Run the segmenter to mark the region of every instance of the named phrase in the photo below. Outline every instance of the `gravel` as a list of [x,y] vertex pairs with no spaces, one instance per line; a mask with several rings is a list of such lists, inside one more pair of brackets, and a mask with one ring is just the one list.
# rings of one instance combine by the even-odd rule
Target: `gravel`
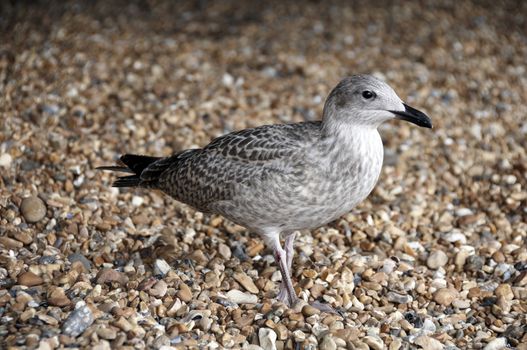
[[[440,348],[447,349],[527,349],[527,136],[526,3],[515,1],[491,2],[296,2],[266,3],[158,1],[136,2],[0,2],[0,278],[0,348],[120,348],[373,349]],[[406,101],[431,115],[435,129],[425,130],[394,121],[381,127],[387,159],[379,183],[369,198],[352,212],[325,227],[300,234],[295,245],[294,285],[303,302],[291,309],[274,300],[281,280],[272,256],[257,236],[221,217],[199,213],[154,191],[110,189],[112,175],[95,171],[96,166],[111,163],[124,152],[159,155],[202,145],[227,132],[268,123],[284,123],[318,119],[328,92],[345,74],[373,73],[387,80]],[[314,302],[330,304],[339,314],[327,314],[308,305]]]

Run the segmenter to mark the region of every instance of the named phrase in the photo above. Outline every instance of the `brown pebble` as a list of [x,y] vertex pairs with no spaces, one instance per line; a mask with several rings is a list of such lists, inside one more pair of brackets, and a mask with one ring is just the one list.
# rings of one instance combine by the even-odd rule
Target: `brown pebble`
[[260,291],[259,290],[258,288],[254,283],[252,279],[244,273],[240,272],[241,273],[236,273],[233,275],[234,279],[242,285],[245,289],[251,293],[256,294]]
[[515,298],[511,287],[510,284],[507,284],[503,283],[505,284],[500,284],[495,290],[494,292],[497,297],[502,297],[509,301]]
[[442,288],[437,291],[434,295],[434,299],[437,303],[441,305],[446,306],[450,305],[457,296],[457,291],[451,288]]
[[23,216],[27,222],[31,223],[35,223],[41,220],[45,217],[46,213],[46,206],[44,202],[39,197],[35,196],[31,196],[23,199],[20,206],[20,210]]
[[110,282],[117,282],[124,285],[128,282],[128,277],[124,274],[120,272],[110,268],[105,268],[101,270],[98,272],[96,279],[97,284],[102,284]]
[[318,309],[310,305],[305,305],[302,309],[302,313],[305,317],[309,317],[316,314],[319,314],[320,312]]
[[0,237],[0,244],[4,246],[5,248],[10,249],[16,249],[21,248],[23,247],[23,243],[11,238],[5,236],[1,236],[3,237]]
[[176,294],[182,301],[187,302],[191,301],[192,299],[192,294],[191,290],[187,284],[183,283],[181,283],[178,291]]
[[61,307],[69,305],[71,302],[69,298],[65,295],[64,289],[59,287],[54,287],[48,297],[48,302],[50,305],[57,306]]
[[18,276],[18,284],[27,286],[29,287],[39,285],[43,283],[43,279],[39,276],[35,274],[32,272],[25,272]]

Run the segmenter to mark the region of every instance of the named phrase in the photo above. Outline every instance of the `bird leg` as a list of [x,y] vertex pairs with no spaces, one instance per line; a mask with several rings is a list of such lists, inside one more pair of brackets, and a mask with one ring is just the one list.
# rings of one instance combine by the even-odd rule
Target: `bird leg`
[[[293,287],[289,268],[288,263],[288,257],[286,251],[282,247],[280,243],[280,237],[278,232],[272,232],[271,234],[267,234],[267,242],[272,250],[277,264],[280,270],[282,279],[282,284],[277,299],[286,303],[289,307],[293,306],[298,298]],[[288,244],[292,248],[292,242]],[[292,264],[292,255],[290,259]],[[293,253],[291,250],[291,255]]]
[[[285,246],[284,244],[288,271],[288,276],[291,276],[293,258],[294,254],[294,246],[293,246],[296,235],[296,231],[286,237],[285,242]],[[288,296],[289,294],[287,286],[282,272],[282,281],[280,285],[279,293],[277,295],[277,299],[283,302],[287,303]],[[296,298],[296,293],[295,296]]]

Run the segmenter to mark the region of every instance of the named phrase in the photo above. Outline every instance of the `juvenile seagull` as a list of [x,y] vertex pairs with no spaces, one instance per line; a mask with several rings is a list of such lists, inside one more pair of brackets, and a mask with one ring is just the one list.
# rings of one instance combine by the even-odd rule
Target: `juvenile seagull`
[[[234,132],[215,139],[202,149],[189,149],[165,158],[126,154],[119,159],[125,166],[102,167],[98,169],[128,172],[134,175],[120,177],[113,183],[113,187],[141,187],[161,190],[170,196],[203,212],[217,213],[259,234],[273,251],[282,276],[282,281],[277,298],[291,306],[298,298],[294,290],[290,274],[293,257],[294,231],[316,228],[334,220],[348,212],[367,197],[374,187],[381,171],[383,156],[383,144],[377,129],[380,124],[390,119],[402,119],[423,127],[432,128],[431,120],[427,115],[405,104],[388,84],[370,75],[355,75],[344,79],[331,91],[324,105],[322,121],[297,123],[284,125],[266,125]],[[280,242],[280,234],[285,235],[285,251]]]

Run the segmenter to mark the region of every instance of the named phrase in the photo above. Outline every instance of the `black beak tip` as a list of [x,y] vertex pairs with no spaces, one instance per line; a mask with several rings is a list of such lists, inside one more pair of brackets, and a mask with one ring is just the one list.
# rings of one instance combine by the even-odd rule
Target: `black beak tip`
[[430,118],[424,113],[404,103],[405,111],[392,111],[399,119],[407,121],[412,123],[421,127],[429,128],[433,128],[432,122]]

